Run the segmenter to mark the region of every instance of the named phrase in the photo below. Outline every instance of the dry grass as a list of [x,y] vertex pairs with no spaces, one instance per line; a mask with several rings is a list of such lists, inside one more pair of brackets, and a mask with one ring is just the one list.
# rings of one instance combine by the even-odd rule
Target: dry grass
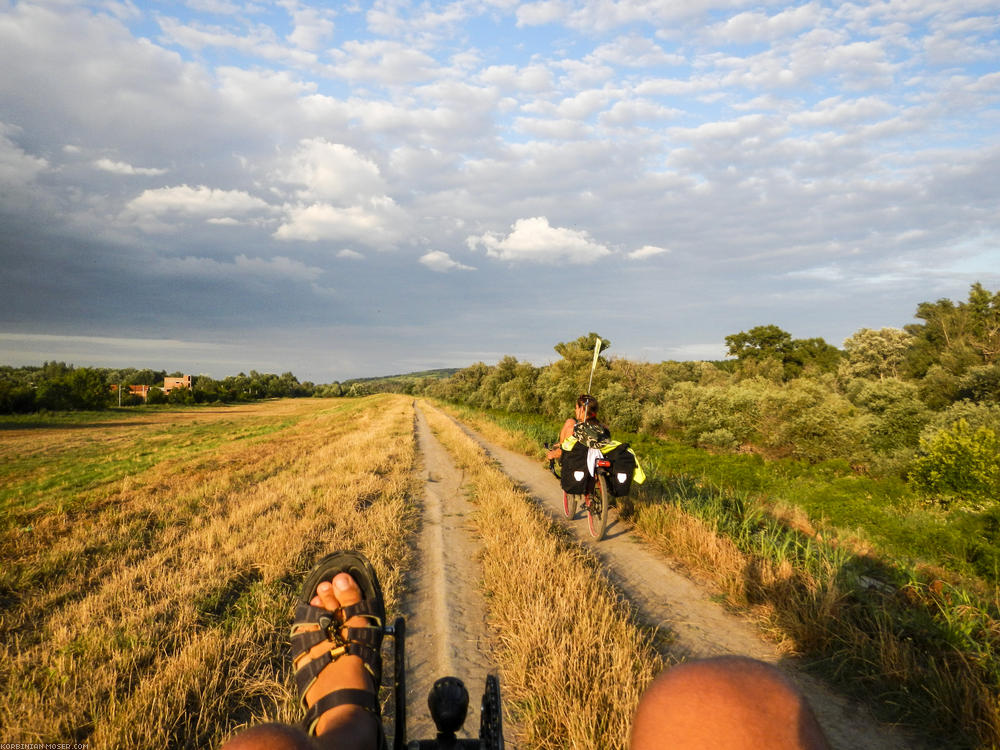
[[[415,520],[410,498],[414,495],[412,409],[407,398],[377,397],[348,403],[325,401],[269,404],[248,412],[255,418],[292,419],[289,427],[253,440],[223,443],[212,450],[163,460],[71,512],[36,511],[30,533],[14,527],[0,536],[0,560],[17,583],[17,593],[4,599],[0,661],[0,732],[5,742],[88,742],[100,748],[200,747],[218,743],[240,726],[265,720],[297,720],[289,685],[286,630],[302,578],[319,556],[334,548],[357,547],[369,554],[383,583],[390,608],[395,607],[408,558],[405,541]],[[121,435],[110,427],[86,436],[118,447]]]
[[521,746],[533,748],[622,748],[626,746],[628,726],[641,692],[663,666],[652,645],[654,634],[640,628],[626,603],[601,575],[598,560],[568,539],[549,518],[492,463],[485,453],[445,416],[430,407],[424,409],[431,427],[465,472],[477,506],[476,523],[484,545],[484,577],[490,621],[496,632],[497,658],[501,665],[505,707],[511,711],[522,733]]

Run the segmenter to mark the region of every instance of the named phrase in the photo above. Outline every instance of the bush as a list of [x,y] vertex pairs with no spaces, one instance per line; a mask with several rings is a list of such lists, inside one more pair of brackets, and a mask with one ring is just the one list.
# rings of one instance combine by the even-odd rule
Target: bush
[[611,383],[602,390],[598,396],[602,421],[608,424],[613,430],[633,433],[638,431],[642,417],[641,404],[621,383]]
[[950,428],[963,419],[973,431],[980,427],[987,427],[1000,435],[1000,404],[979,404],[966,400],[952,404],[948,409],[939,413],[932,418],[921,434],[921,438],[930,439],[940,430]]
[[8,381],[0,380],[0,413],[25,413],[34,411],[36,407],[34,390],[27,386],[20,386]]
[[976,402],[985,402],[1000,403],[1000,364],[993,364],[970,368],[959,380],[958,397]]
[[950,427],[940,430],[929,439],[922,439],[919,452],[910,475],[911,482],[920,489],[938,496],[939,501],[945,502],[953,496],[976,505],[983,505],[995,501],[1000,494],[1000,438],[994,429],[982,426],[973,429],[963,418]]
[[892,454],[917,447],[921,432],[930,420],[932,415],[928,408],[920,401],[918,388],[914,385],[897,379],[889,379],[878,381],[859,379],[850,383],[847,390],[851,401],[866,412],[866,442],[873,451],[880,454]]
[[734,450],[738,447],[739,443],[734,434],[725,428],[721,428],[713,431],[704,433],[700,435],[699,442],[701,446],[720,448],[728,450]]
[[168,398],[166,393],[161,389],[157,387],[151,387],[147,395],[146,402],[149,405],[168,404]]
[[766,389],[759,407],[762,418],[760,444],[775,455],[795,457],[813,463],[832,458],[856,459],[862,453],[863,427],[851,403],[822,381],[802,378],[790,381],[783,387]]

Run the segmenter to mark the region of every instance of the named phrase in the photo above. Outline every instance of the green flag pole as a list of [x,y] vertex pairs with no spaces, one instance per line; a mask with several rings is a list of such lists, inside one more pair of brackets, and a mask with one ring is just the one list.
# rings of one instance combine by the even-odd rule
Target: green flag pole
[[590,394],[593,376],[596,366],[602,342],[600,338],[597,338],[595,346],[588,384],[587,393]]

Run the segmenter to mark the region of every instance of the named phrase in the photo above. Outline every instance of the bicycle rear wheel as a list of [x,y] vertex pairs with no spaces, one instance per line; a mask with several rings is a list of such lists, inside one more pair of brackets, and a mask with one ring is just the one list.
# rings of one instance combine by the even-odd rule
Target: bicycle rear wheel
[[599,473],[595,480],[593,491],[587,506],[588,523],[591,536],[599,541],[603,539],[606,529],[610,505],[610,497],[605,476]]
[[569,519],[573,519],[576,513],[578,497],[577,495],[570,494],[564,491],[563,494],[563,508],[565,516]]

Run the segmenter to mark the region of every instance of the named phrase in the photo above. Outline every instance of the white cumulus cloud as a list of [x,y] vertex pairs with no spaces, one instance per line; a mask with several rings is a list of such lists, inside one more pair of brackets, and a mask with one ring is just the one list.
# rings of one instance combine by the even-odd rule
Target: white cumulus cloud
[[315,241],[330,240],[360,243],[375,247],[386,248],[394,246],[399,236],[398,223],[398,211],[390,199],[372,201],[365,205],[339,207],[324,203],[290,206],[286,207],[285,222],[273,233],[277,239]]
[[563,261],[580,264],[588,264],[610,254],[610,250],[605,246],[592,240],[587,232],[566,228],[550,226],[547,217],[535,217],[517,220],[506,237],[490,232],[467,238],[467,245],[474,249],[482,244],[488,256],[511,262],[557,263]]
[[131,176],[139,175],[146,176],[153,176],[165,174],[168,170],[160,168],[156,168],[136,167],[125,162],[115,161],[106,158],[102,158],[94,161],[94,166],[100,170],[109,172],[115,174]]
[[195,187],[184,185],[146,190],[127,204],[121,218],[136,224],[145,231],[161,231],[172,228],[168,220],[199,219],[207,221],[214,219],[225,219],[270,211],[272,207],[268,203],[244,191],[215,189],[202,185]]
[[664,254],[669,253],[669,249],[661,247],[649,245],[646,245],[627,254],[627,257],[634,260],[640,260]]
[[330,142],[322,138],[303,139],[287,165],[278,171],[280,178],[287,182],[303,186],[297,193],[301,200],[354,203],[359,199],[384,192],[384,186],[378,166],[349,146]]
[[456,261],[451,258],[449,254],[442,251],[431,251],[420,257],[419,262],[434,271],[442,273],[454,270],[475,270],[475,268]]

